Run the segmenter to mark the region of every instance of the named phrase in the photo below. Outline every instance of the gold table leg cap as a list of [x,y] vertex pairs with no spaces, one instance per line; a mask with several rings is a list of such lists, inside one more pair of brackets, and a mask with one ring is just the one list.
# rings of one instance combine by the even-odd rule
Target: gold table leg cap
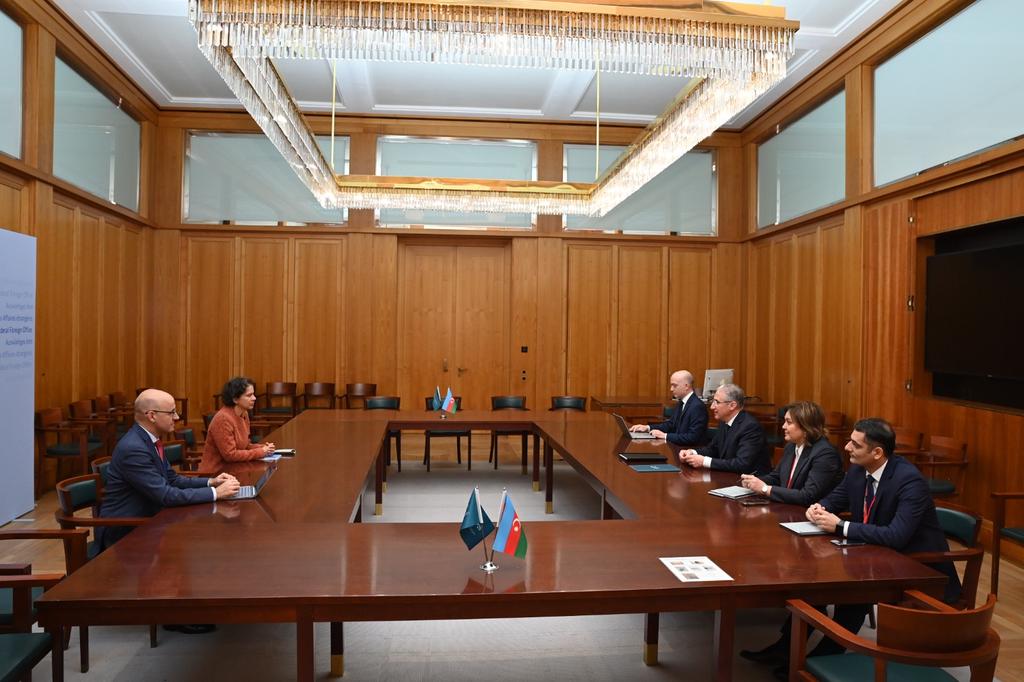
[[658,662],[658,644],[644,644],[643,662],[649,666],[656,665]]
[[340,655],[331,655],[331,661],[330,675],[333,677],[344,677],[344,654]]
[[535,492],[540,491],[540,484],[538,481],[534,481],[532,485]]
[[387,482],[383,482],[382,485],[382,492],[386,493],[387,491],[388,486]]
[[375,507],[374,516],[378,516],[382,515],[382,504],[378,503],[376,505],[375,503]]
[[553,502],[549,500],[546,504],[545,513],[549,514],[553,514]]

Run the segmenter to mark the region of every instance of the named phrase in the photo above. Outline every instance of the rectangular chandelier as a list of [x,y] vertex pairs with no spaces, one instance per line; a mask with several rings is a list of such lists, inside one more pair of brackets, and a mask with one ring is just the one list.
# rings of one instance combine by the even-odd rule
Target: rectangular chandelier
[[[202,52],[324,208],[384,208],[603,216],[784,78],[799,24],[785,19],[783,8],[696,0],[649,0],[641,5],[523,0],[430,1],[286,0],[189,0],[189,18],[197,31]],[[340,59],[584,70],[686,78],[684,90],[595,183],[539,182],[335,175],[272,61],[276,58]]]

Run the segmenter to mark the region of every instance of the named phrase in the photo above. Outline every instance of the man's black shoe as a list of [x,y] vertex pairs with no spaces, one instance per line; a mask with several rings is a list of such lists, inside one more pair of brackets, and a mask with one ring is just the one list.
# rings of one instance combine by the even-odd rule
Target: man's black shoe
[[180,632],[184,634],[206,634],[216,630],[216,626],[212,624],[184,624],[180,625],[164,625],[163,630]]
[[759,663],[779,664],[786,660],[788,656],[788,645],[780,641],[778,641],[758,651],[750,650],[742,650],[739,655],[747,660]]

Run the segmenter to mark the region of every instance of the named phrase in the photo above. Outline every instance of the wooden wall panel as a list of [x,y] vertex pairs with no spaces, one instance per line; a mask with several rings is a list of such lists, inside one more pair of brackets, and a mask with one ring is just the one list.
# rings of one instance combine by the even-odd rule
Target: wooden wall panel
[[771,336],[772,304],[772,265],[771,261],[772,245],[771,241],[762,241],[753,245],[750,250],[750,282],[747,345],[747,372],[745,378],[738,379],[749,394],[770,398],[771,394],[771,353],[772,341]]
[[121,269],[119,275],[119,288],[113,299],[115,305],[120,307],[117,311],[117,333],[121,341],[121,351],[119,361],[118,374],[109,391],[119,390],[128,391],[143,378],[145,366],[141,355],[143,330],[142,289],[144,267],[143,256],[143,234],[139,231],[128,227],[121,230],[122,248]]
[[613,264],[613,247],[572,244],[567,247],[567,293],[568,303],[567,326],[567,390],[569,394],[587,396],[608,395],[611,390],[611,364],[613,355],[612,312],[614,308],[614,284],[609,274],[615,272]]
[[793,307],[787,320],[781,320],[784,324],[788,323],[792,334],[792,398],[807,397],[819,398],[820,356],[819,351],[821,277],[819,247],[819,232],[815,230],[798,235],[795,239],[795,266],[793,274]]
[[494,395],[518,394],[522,379],[510,376],[510,325],[509,304],[510,250],[504,245],[462,245],[455,248],[454,335],[453,342],[454,348],[452,386],[454,392],[456,385],[468,405],[478,409],[489,407],[489,398]]
[[847,411],[844,399],[844,388],[848,375],[844,345],[849,335],[844,324],[850,320],[845,292],[850,280],[859,278],[859,270],[853,270],[848,262],[849,256],[844,250],[844,226],[839,224],[821,230],[821,285],[820,289],[821,303],[820,313],[814,321],[807,314],[799,315],[802,327],[806,324],[814,324],[819,334],[819,384],[817,399],[825,410]]
[[240,281],[235,264],[235,240],[231,238],[192,238],[187,241],[187,294],[185,332],[186,359],[185,370],[185,391],[190,400],[190,410],[196,414],[216,408],[212,395],[219,392],[224,381],[242,371],[235,359],[239,357],[239,335],[243,331],[237,326],[236,298]]
[[37,224],[37,310],[36,407],[64,406],[72,400],[72,368],[75,344],[74,333],[74,300],[69,294],[74,290],[73,267],[76,252],[75,241],[76,210],[72,207],[62,204],[53,204],[50,219]]
[[470,401],[462,392],[461,382],[456,378],[454,344],[456,272],[456,247],[440,245],[401,244],[399,248],[398,327],[403,330],[397,341],[398,367],[398,386],[391,392],[403,396],[408,409],[419,409],[421,397],[430,394],[438,386],[443,393],[449,385],[455,394],[463,397],[466,409],[470,409]]
[[0,172],[0,228],[18,232],[26,233],[26,222],[23,215],[23,203],[25,199],[25,183],[18,178]]
[[[343,340],[344,314],[343,266],[345,258],[344,241],[337,239],[297,239],[295,243],[294,292],[294,322],[288,326],[293,332],[290,339],[295,348],[295,380],[300,383],[316,381],[342,383]],[[342,393],[345,387],[339,386],[337,392]]]
[[[143,245],[145,258],[139,281],[145,284],[137,293],[145,303],[143,307],[144,344],[146,351],[146,384],[190,399],[190,418],[197,419],[201,411],[211,409],[212,403],[205,388],[198,394],[190,394],[186,371],[189,344],[185,340],[191,337],[188,326],[189,296],[193,289],[193,278],[200,278],[216,287],[213,291],[225,291],[230,283],[232,273],[201,273],[190,269],[191,242],[183,239],[180,230],[146,230]],[[201,310],[203,292],[195,291],[197,310]],[[217,339],[216,343],[230,350],[231,342],[227,339]],[[206,352],[204,348],[195,351]]]
[[1017,170],[973,185],[967,188],[958,188],[926,196],[914,202],[914,211],[918,235],[927,235],[1012,217],[1024,215],[1024,170]]
[[654,393],[659,395],[665,392],[669,382],[668,374],[681,369],[688,370],[694,375],[696,386],[702,386],[704,374],[710,363],[712,330],[711,313],[711,286],[713,263],[713,251],[708,249],[669,248],[668,253],[668,269],[667,356],[666,371]]
[[747,329],[746,320],[747,303],[745,299],[746,283],[745,275],[746,265],[745,249],[744,245],[723,243],[715,248],[712,258],[711,279],[707,286],[711,289],[711,300],[709,368],[734,368],[737,377],[745,377],[744,350],[744,338]]
[[536,344],[528,350],[536,365],[535,399],[533,404],[537,409],[550,404],[550,396],[568,394],[567,374],[568,318],[568,307],[566,249],[563,241],[558,239],[537,240],[537,294],[536,298],[537,318]]
[[75,234],[76,251],[74,262],[74,289],[83,295],[74,297],[74,334],[72,340],[73,346],[76,350],[73,367],[73,393],[77,396],[94,397],[99,389],[98,368],[100,361],[99,331],[101,324],[101,278],[103,273],[102,254],[102,221],[99,216],[78,210]]
[[770,306],[771,314],[769,324],[771,334],[769,347],[770,367],[770,394],[776,402],[783,403],[792,399],[795,364],[793,355],[795,300],[795,239],[790,235],[773,243],[771,249],[771,269]]
[[616,330],[616,338],[612,386],[611,391],[618,395],[652,395],[662,392],[666,383],[665,355],[663,344],[665,338],[666,316],[669,310],[666,299],[668,295],[664,248],[659,246],[618,246],[617,293],[613,324]]
[[285,380],[289,374],[286,370],[286,334],[295,332],[286,323],[286,308],[291,282],[289,274],[289,240],[248,237],[240,238],[239,251],[241,279],[240,315],[237,319],[237,334],[240,342],[239,365],[241,373],[254,379],[259,393],[263,392],[266,382]]
[[96,367],[97,389],[95,395],[104,394],[120,389],[121,367],[124,355],[124,345],[120,322],[122,302],[121,295],[123,288],[122,277],[124,227],[104,220],[100,232],[100,262],[102,275],[96,287],[98,332]]
[[[547,401],[543,394],[538,395],[538,337],[541,333],[538,322],[540,265],[538,257],[538,247],[542,240],[519,238],[512,240],[511,253],[511,310],[509,379],[516,393],[527,396],[527,404],[533,408],[542,407]],[[527,347],[527,352],[522,352],[523,347]]]
[[347,322],[345,329],[345,383],[366,382],[377,383],[379,393],[394,393],[397,389],[397,254],[398,240],[395,234],[350,234],[347,238],[345,278],[345,290],[353,293],[348,301]]

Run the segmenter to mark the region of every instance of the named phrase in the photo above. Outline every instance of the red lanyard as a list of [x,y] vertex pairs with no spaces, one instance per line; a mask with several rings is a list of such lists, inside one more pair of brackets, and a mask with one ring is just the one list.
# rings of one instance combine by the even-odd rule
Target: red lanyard
[[[866,496],[864,501],[863,508],[863,514],[862,523],[867,523],[871,512],[877,502],[878,498],[878,494],[877,489],[870,505],[870,507],[867,503]],[[873,482],[868,482],[868,485],[873,485]]]

